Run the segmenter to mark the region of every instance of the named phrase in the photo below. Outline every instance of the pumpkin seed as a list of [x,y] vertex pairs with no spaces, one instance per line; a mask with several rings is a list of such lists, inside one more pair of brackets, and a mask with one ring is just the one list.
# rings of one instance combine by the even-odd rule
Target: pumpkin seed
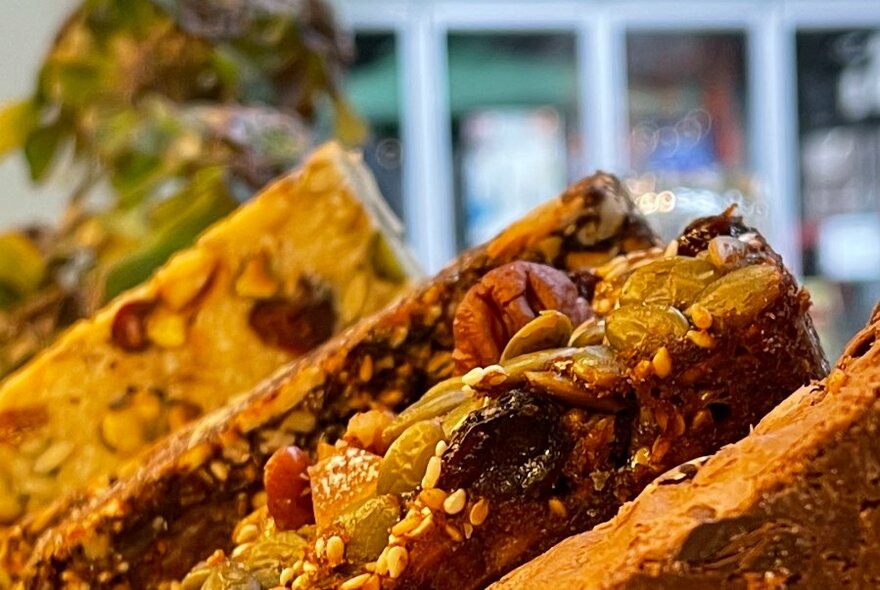
[[684,336],[689,328],[689,323],[682,313],[672,306],[655,304],[646,304],[642,305],[630,305],[616,309],[606,317],[606,337],[610,345],[618,351],[645,350],[653,350],[676,338]]
[[402,494],[416,489],[421,481],[429,459],[434,455],[434,450],[438,442],[444,439],[444,432],[437,420],[432,419],[418,422],[405,430],[391,445],[385,455],[379,468],[377,487],[377,494]]
[[405,409],[382,431],[382,443],[387,447],[408,428],[418,422],[440,417],[470,398],[460,377],[455,377],[438,383],[426,392],[421,398]]
[[570,379],[551,371],[526,372],[526,378],[531,386],[550,396],[558,399],[572,406],[603,412],[615,413],[624,407],[620,400],[610,396],[603,396],[585,383],[581,384],[576,383]]
[[572,324],[570,318],[565,314],[555,310],[546,310],[520,328],[510,339],[501,356],[501,362],[528,353],[567,345],[572,332]]
[[[775,266],[762,264],[743,267],[727,274],[708,286],[698,297],[696,302],[708,311],[713,318],[713,325],[719,324],[721,328],[739,328],[748,325],[763,311],[773,304],[780,297],[782,286],[782,275]],[[691,315],[693,309],[688,309],[687,314]]]
[[443,429],[444,433],[447,438],[451,438],[456,429],[461,425],[470,413],[482,407],[484,403],[479,399],[469,399],[452,410],[444,417],[441,425]]
[[581,347],[597,345],[601,344],[604,339],[605,333],[605,322],[594,317],[584,322],[574,329],[568,342],[568,346],[581,348]]
[[621,306],[643,303],[665,304],[683,308],[692,303],[704,288],[718,278],[719,273],[712,264],[706,261],[682,256],[676,256],[655,261],[634,271],[625,282],[621,290],[619,301]]

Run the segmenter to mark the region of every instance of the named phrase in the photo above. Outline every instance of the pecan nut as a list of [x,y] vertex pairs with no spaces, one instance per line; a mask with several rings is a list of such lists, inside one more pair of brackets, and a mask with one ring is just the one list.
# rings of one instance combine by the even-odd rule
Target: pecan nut
[[477,366],[486,366],[498,362],[505,347],[510,339],[518,330],[544,310],[556,310],[568,316],[574,325],[578,325],[594,314],[586,300],[580,297],[578,288],[565,273],[550,266],[524,261],[517,261],[490,271],[469,290],[458,307],[453,324],[455,347],[453,354],[456,373],[462,374]]

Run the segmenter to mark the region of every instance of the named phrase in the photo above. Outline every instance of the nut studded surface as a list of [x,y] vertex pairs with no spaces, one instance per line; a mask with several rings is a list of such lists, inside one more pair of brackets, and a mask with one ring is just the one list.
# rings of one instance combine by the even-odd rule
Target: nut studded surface
[[[18,562],[14,570],[26,585],[63,587],[63,581],[95,580],[99,575],[115,584],[142,587],[181,577],[211,548],[229,549],[235,523],[249,511],[252,499],[259,491],[262,466],[275,449],[290,442],[313,449],[320,431],[344,423],[350,415],[377,399],[398,408],[412,401],[412,397],[451,373],[452,315],[463,294],[485,273],[501,264],[520,259],[547,263],[569,271],[604,263],[612,257],[656,245],[655,239],[615,179],[601,173],[578,184],[511,227],[488,244],[464,254],[440,274],[377,315],[361,323],[290,365],[230,406],[206,416],[154,448],[131,473],[106,489],[93,490],[81,499],[68,500],[63,511],[67,516],[58,522],[29,519],[7,540],[5,554]],[[315,431],[299,432],[287,420],[296,413],[299,427],[304,411],[315,416]],[[229,465],[225,481],[218,481],[207,468],[215,460]],[[360,373],[366,356],[371,357],[372,373],[368,382],[361,382]]]

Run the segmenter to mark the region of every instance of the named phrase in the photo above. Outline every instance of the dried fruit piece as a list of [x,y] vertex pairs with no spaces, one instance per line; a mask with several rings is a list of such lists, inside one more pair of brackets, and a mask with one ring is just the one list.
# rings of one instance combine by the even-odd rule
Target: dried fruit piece
[[546,310],[540,312],[537,317],[527,323],[514,334],[506,346],[500,358],[502,362],[521,355],[550,348],[557,348],[567,345],[572,333],[572,323],[568,316],[555,310]]
[[403,432],[388,449],[380,466],[377,484],[377,493],[382,494],[390,493],[395,494],[402,494],[416,489],[421,481],[430,458],[434,456],[434,451],[438,442],[444,439],[444,431],[436,420],[425,420],[412,425]]
[[[329,526],[348,508],[376,494],[376,485],[382,458],[364,450],[346,446],[337,453],[322,460],[308,469],[313,501],[315,521],[320,530],[324,530]],[[345,482],[344,487],[339,483]]]
[[155,301],[134,301],[122,305],[116,312],[111,328],[111,337],[114,343],[124,350],[131,352],[137,352],[145,350],[150,344],[146,329],[146,319],[155,306]]
[[344,511],[339,517],[338,522],[347,534],[346,555],[347,559],[355,563],[361,563],[375,560],[387,545],[389,530],[398,521],[400,514],[400,504],[398,498],[392,495],[383,495],[376,497],[370,498]]
[[283,299],[273,299],[256,302],[250,313],[249,320],[250,325],[265,343],[282,348],[298,355],[302,354],[329,338],[334,331],[335,319],[332,303],[328,297],[321,296],[314,300],[307,298]]
[[556,483],[565,460],[569,442],[564,432],[559,427],[559,422],[564,411],[560,405],[545,398],[538,398],[524,391],[515,390],[500,398],[496,403],[472,413],[458,431],[443,458],[443,466],[438,487],[448,491],[463,488],[488,499],[521,497],[526,498],[539,497]]
[[[778,269],[771,265],[751,265],[733,271],[708,286],[697,298],[696,303],[710,313],[713,319],[713,323],[718,325],[723,329],[734,329],[743,327],[749,324],[763,311],[775,302],[781,294],[782,276]],[[688,314],[693,316],[693,309],[689,309]]]
[[621,289],[619,301],[621,306],[643,303],[663,304],[683,308],[692,303],[700,292],[718,277],[718,271],[709,262],[694,258],[676,256],[655,261],[634,271],[626,281]]
[[618,351],[653,350],[676,338],[684,336],[689,328],[689,323],[682,313],[672,306],[653,304],[631,305],[615,309],[606,319],[606,337],[610,345]]
[[267,494],[267,508],[275,521],[276,527],[282,530],[292,530],[314,521],[311,497],[309,493],[309,482],[308,469],[311,463],[305,452],[295,446],[279,448],[266,463],[264,474],[264,484]]

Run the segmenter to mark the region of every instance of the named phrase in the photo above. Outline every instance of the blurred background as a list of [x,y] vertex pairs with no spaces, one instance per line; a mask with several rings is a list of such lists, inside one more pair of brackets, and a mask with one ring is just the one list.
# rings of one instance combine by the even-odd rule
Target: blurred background
[[[768,236],[787,264],[809,285],[814,301],[813,314],[831,358],[866,319],[880,292],[880,8],[879,1],[737,0],[652,1],[396,0],[337,0],[332,3],[342,28],[352,35],[353,58],[342,79],[343,94],[368,126],[364,154],[386,197],[405,224],[409,241],[426,270],[435,271],[461,249],[482,241],[577,178],[600,168],[625,176],[640,206],[669,238],[692,217],[720,211],[731,202]],[[37,70],[61,21],[78,2],[67,0],[0,0],[0,103],[30,94]],[[59,217],[69,193],[63,175],[35,189],[20,154],[0,162],[0,229]],[[330,125],[317,116],[318,133],[331,134]]]

